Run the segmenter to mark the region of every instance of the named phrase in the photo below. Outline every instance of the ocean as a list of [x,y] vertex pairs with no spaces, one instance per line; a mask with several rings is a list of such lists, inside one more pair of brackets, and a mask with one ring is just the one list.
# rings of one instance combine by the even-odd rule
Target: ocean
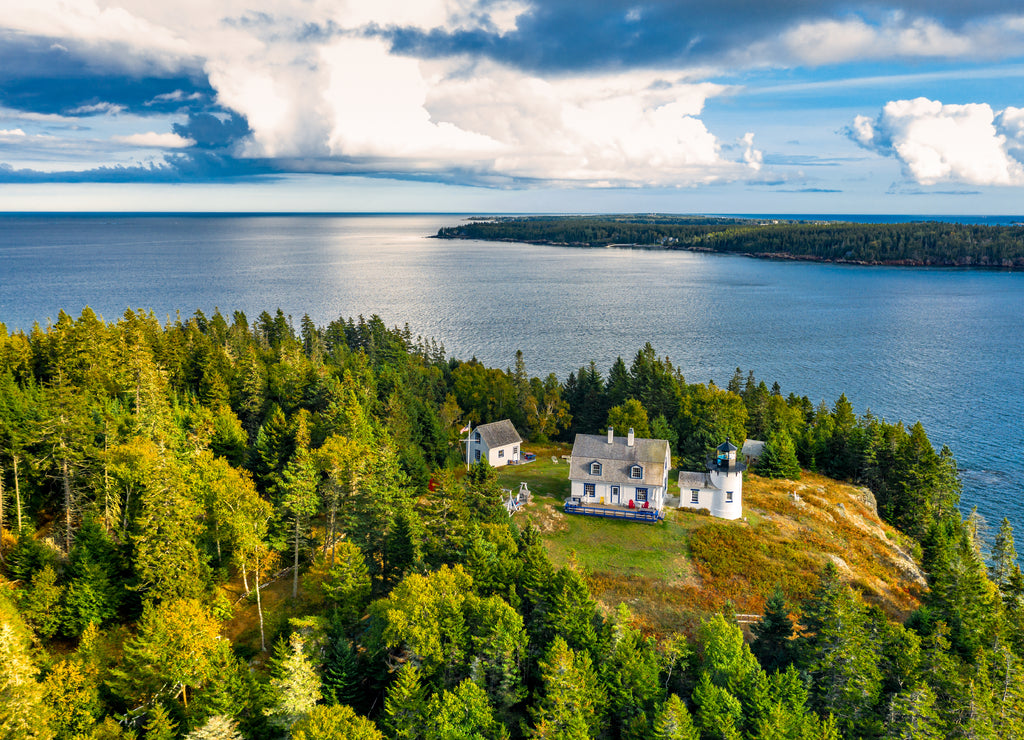
[[[788,392],[831,404],[844,391],[859,414],[868,410],[890,421],[923,422],[934,445],[951,447],[963,472],[965,511],[975,505],[994,530],[1005,514],[1019,531],[1024,525],[1024,273],[772,262],[736,256],[627,249],[591,249],[430,239],[440,226],[459,224],[462,215],[232,215],[0,214],[0,320],[12,331],[55,320],[60,309],[76,317],[86,305],[107,321],[116,321],[127,308],[152,310],[162,322],[217,308],[228,318],[239,309],[250,317],[280,308],[297,322],[306,313],[320,326],[339,317],[379,314],[389,326],[409,324],[414,333],[441,341],[452,356],[506,368],[521,348],[530,374],[565,376],[593,360],[605,373],[618,355],[628,362],[647,341],[676,365],[690,382],[726,384],[737,366]],[[1010,216],[949,218],[979,223],[1018,223],[1024,218]],[[936,217],[835,217],[850,220],[928,220]]]

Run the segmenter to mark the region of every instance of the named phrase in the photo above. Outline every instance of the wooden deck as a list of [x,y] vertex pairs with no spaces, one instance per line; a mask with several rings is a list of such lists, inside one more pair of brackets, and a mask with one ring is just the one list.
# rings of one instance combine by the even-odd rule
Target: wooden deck
[[606,518],[639,521],[647,523],[654,523],[664,519],[664,512],[655,509],[631,508],[622,506],[595,504],[585,504],[576,502],[571,499],[566,499],[564,506],[565,513]]

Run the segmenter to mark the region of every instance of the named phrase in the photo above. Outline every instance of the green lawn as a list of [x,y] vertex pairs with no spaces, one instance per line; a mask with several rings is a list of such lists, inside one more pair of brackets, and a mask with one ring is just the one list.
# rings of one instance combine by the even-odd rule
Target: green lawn
[[[535,497],[525,513],[515,514],[521,521],[532,520],[542,529],[549,553],[556,564],[564,564],[574,553],[578,562],[590,573],[622,577],[639,576],[672,582],[692,576],[687,549],[688,534],[694,528],[708,523],[707,517],[668,511],[668,521],[652,524],[564,514],[561,508],[569,492],[568,465],[561,457],[572,449],[567,445],[548,445],[525,450],[537,453],[536,463],[498,468],[498,479],[503,487],[517,491],[521,482],[526,482]],[[559,460],[552,464],[552,455]]]

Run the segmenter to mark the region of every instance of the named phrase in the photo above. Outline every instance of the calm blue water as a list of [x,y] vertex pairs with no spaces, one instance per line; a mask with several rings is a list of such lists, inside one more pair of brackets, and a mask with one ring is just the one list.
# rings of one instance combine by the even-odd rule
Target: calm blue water
[[340,316],[379,314],[389,325],[408,322],[415,332],[441,340],[452,355],[506,368],[522,348],[531,374],[566,374],[593,359],[605,371],[619,354],[628,362],[646,340],[680,367],[689,381],[726,383],[737,365],[789,391],[831,404],[844,391],[859,413],[867,409],[890,420],[923,421],[935,445],[949,444],[964,471],[965,506],[976,505],[994,528],[1005,514],[1024,532],[1024,273],[843,266],[755,260],[741,257],[620,249],[579,249],[423,238],[459,216],[0,216],[0,318],[10,329],[44,325],[62,308],[76,317],[86,304],[108,321],[116,321],[128,307],[152,309],[160,319],[218,308],[227,316],[239,309],[251,316],[280,307],[297,320],[305,312],[321,325]]

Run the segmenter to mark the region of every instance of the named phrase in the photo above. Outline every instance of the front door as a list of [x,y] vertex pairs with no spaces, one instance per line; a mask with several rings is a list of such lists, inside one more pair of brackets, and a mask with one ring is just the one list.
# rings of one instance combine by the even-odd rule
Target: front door
[[612,486],[610,498],[611,498],[611,503],[616,505],[620,504],[620,486]]

